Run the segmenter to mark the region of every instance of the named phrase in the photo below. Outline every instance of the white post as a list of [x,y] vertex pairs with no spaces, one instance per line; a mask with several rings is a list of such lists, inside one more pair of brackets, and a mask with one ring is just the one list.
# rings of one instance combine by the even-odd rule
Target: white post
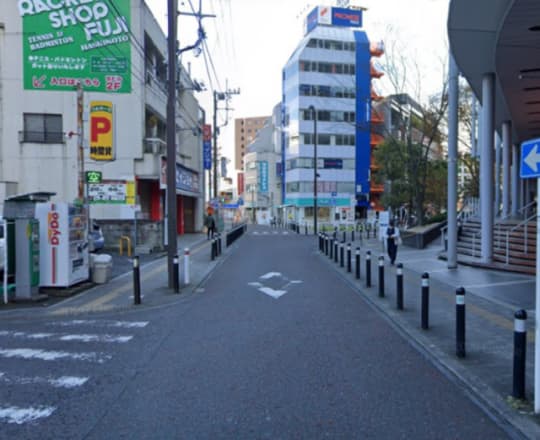
[[190,266],[189,262],[190,258],[190,252],[189,248],[185,248],[184,251],[184,281],[185,285],[189,285],[190,281],[189,266]]
[[[535,373],[534,402],[535,412],[536,414],[540,413],[540,261],[538,247],[536,253],[536,283],[535,329]],[[537,209],[537,222],[536,243],[540,243],[540,216]],[[537,194],[540,194],[540,178],[537,178]]]

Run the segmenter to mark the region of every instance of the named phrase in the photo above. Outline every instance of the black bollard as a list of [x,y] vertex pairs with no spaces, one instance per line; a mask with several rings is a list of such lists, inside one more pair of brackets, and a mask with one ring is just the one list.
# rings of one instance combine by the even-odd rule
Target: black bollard
[[329,240],[329,257],[332,261],[333,257],[334,241],[334,240],[335,239],[331,238]]
[[133,278],[134,296],[134,304],[136,305],[140,305],[141,303],[140,279],[139,257],[138,256],[134,256],[133,261]]
[[221,233],[218,233],[217,236],[217,255],[220,256],[221,256],[222,252],[222,248]]
[[344,243],[340,243],[339,248],[340,246],[340,267],[344,267]]
[[305,235],[308,235],[308,227],[306,222],[305,227]]
[[356,279],[360,279],[360,262],[361,264],[360,257],[360,249],[361,248],[357,247],[355,253],[356,274]]
[[396,292],[396,306],[398,310],[403,310],[403,267],[402,263],[398,263],[396,267],[396,281],[397,285]]
[[422,275],[421,300],[421,325],[422,329],[429,329],[429,275],[426,271]]
[[325,236],[325,255],[328,256],[329,252],[329,238],[326,234]]
[[213,261],[216,257],[216,242],[215,238],[213,238],[211,244],[211,260]]
[[466,353],[465,344],[465,289],[461,287],[456,290],[456,355],[461,358],[465,357]]
[[379,297],[383,297],[385,296],[384,289],[385,291],[384,280],[384,258],[383,256],[379,256],[378,261],[378,295]]
[[338,263],[339,254],[338,249],[339,245],[337,239],[334,242],[334,259],[335,263]]
[[296,225],[296,230],[297,234],[300,234],[300,227],[299,223],[297,224]]
[[351,245],[350,242],[347,246],[347,271],[349,274],[352,270],[351,265]]
[[366,253],[366,287],[371,287],[371,251],[368,250]]
[[180,289],[179,282],[179,262],[178,255],[173,256],[173,288],[175,293],[179,293]]
[[526,324],[527,314],[525,310],[519,310],[515,312],[514,329],[514,345],[513,368],[513,390],[512,397],[519,399],[525,399],[525,378],[526,356],[526,347],[527,341]]

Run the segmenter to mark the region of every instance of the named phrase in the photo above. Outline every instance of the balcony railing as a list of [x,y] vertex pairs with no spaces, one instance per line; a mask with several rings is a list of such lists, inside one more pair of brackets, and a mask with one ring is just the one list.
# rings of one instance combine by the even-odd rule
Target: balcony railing
[[166,154],[166,142],[159,138],[144,138],[144,153],[150,153],[156,155],[161,155]]

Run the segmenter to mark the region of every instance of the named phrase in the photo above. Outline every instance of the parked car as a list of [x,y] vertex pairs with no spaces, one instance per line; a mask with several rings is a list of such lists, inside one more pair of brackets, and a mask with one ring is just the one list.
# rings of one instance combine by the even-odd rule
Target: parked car
[[90,252],[97,252],[101,251],[104,247],[104,237],[101,228],[97,222],[93,221],[92,224],[91,230],[89,234],[89,248]]

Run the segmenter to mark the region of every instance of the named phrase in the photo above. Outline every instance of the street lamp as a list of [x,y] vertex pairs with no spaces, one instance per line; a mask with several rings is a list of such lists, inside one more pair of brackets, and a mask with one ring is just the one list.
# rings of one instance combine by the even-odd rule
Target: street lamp
[[318,170],[317,167],[317,113],[314,106],[310,104],[309,109],[313,119],[313,125],[314,137],[313,141],[314,149],[314,234],[317,234],[318,229],[317,225],[318,215],[317,187]]

